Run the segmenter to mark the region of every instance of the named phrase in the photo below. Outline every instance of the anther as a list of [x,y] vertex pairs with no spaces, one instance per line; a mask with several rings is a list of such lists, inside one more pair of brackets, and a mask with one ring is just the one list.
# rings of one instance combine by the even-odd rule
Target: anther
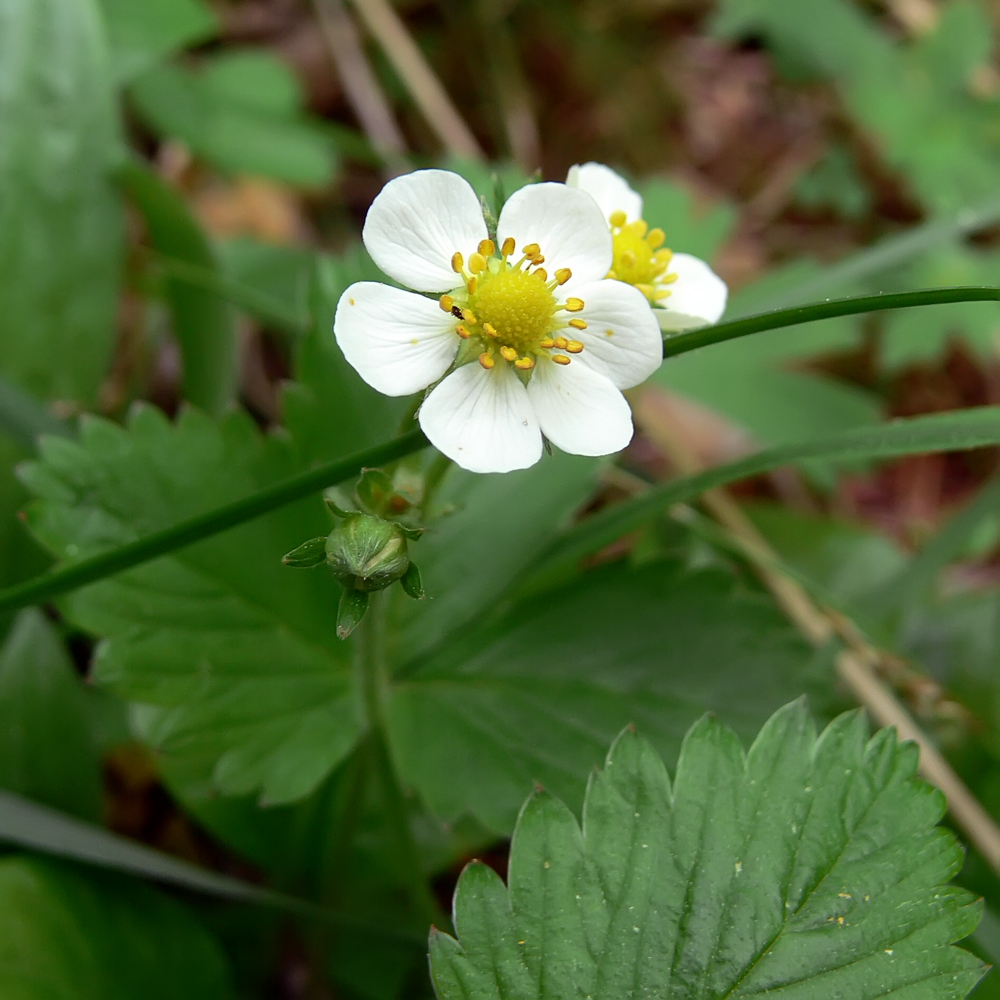
[[530,370],[535,366],[535,362],[533,358],[526,356],[519,359],[514,362],[515,368],[524,371]]
[[497,336],[496,331],[492,324],[486,321],[483,325],[483,331],[487,336],[492,337]]
[[633,267],[636,263],[636,254],[631,250],[626,250],[621,256],[621,263],[628,268]]
[[470,333],[468,329],[463,325],[459,324],[456,328],[456,332],[459,337],[463,339],[467,339],[470,337]]
[[467,285],[467,291],[470,296],[474,294],[477,288],[478,284],[478,276],[474,276],[468,280]]
[[554,271],[554,276],[560,286],[564,284],[573,276],[570,268],[561,268]]
[[477,252],[470,255],[469,268],[473,273],[480,273],[486,270],[487,266],[487,262],[485,256]]
[[572,354],[580,354],[584,349],[584,343],[575,340],[571,340],[567,342],[565,350]]
[[552,361],[558,364],[563,365],[567,365],[571,363],[571,359],[565,355],[558,354],[552,356]]
[[606,278],[610,280],[617,280],[617,273],[612,269],[607,273]]
[[480,354],[478,359],[480,364],[484,369],[489,370],[495,366],[495,360],[488,353],[484,352]]
[[500,352],[503,358],[508,361],[515,361],[517,357],[517,352],[514,348],[507,346],[500,347]]
[[451,267],[456,273],[460,273],[463,271],[464,263],[464,258],[461,252],[456,252],[452,255],[451,262]]
[[578,318],[574,318],[569,321],[568,325],[578,330],[582,330],[586,329],[588,325],[586,321]]
[[609,218],[610,223],[612,227],[617,228],[624,226],[627,218],[626,213],[622,210],[617,210],[612,212]]
[[506,258],[512,255],[515,251],[516,244],[514,239],[508,236],[503,242],[501,249],[502,256]]
[[539,267],[533,274],[534,277],[538,278],[544,282],[548,280],[548,274],[544,268]]
[[532,256],[531,261],[532,265],[537,266],[541,265],[545,261],[545,257],[540,252]]
[[447,294],[445,294],[440,297],[439,302],[440,308],[445,312],[451,312],[455,304],[453,297]]
[[484,239],[477,245],[478,253],[484,257],[491,257],[495,252],[496,247],[493,241],[489,239]]
[[661,280],[661,284],[671,284],[675,283],[679,279],[679,275],[675,273],[671,273],[664,276]]
[[567,338],[563,336],[558,336],[554,341],[554,346],[560,349],[566,349],[568,342]]
[[463,309],[462,312],[462,317],[465,322],[472,325],[476,325],[478,321],[476,317],[471,310]]
[[525,257],[532,258],[540,253],[540,246],[536,243],[531,243],[523,248],[523,253]]
[[549,349],[555,346],[555,340],[549,337],[546,337],[539,341],[539,347],[543,349]]
[[657,227],[649,231],[646,237],[647,244],[654,250],[662,246],[665,241],[666,235],[662,228]]
[[640,219],[634,224],[636,228],[637,234],[641,237],[646,235],[648,228],[648,223],[644,220]]
[[585,304],[582,299],[575,297],[571,297],[566,300],[564,308],[568,311],[573,312],[579,312],[584,308]]

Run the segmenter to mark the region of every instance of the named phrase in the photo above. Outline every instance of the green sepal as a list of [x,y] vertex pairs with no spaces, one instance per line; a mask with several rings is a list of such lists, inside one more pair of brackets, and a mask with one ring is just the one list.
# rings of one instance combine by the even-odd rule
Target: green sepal
[[286,554],[281,560],[284,565],[299,568],[312,568],[326,561],[326,537],[322,536],[308,540]]
[[419,540],[425,532],[427,528],[421,527],[412,527],[403,525],[397,523],[397,526],[404,536],[409,540]]
[[341,518],[345,518],[354,512],[341,507],[332,499],[327,495],[323,495],[324,502],[328,510],[336,517]]
[[361,622],[367,610],[369,600],[368,593],[350,588],[345,588],[339,603],[337,625],[337,635],[339,639],[346,639]]
[[420,573],[418,568],[415,564],[411,562],[407,570],[399,580],[405,593],[412,598],[418,600],[423,600],[426,596],[422,586]]
[[362,474],[356,486],[357,495],[364,509],[373,514],[381,515],[389,512],[395,492],[391,478],[383,470],[376,468],[367,468],[362,470]]

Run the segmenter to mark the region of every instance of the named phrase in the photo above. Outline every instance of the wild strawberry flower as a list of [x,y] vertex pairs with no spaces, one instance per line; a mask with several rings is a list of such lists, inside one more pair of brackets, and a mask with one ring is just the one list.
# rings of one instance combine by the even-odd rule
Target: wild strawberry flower
[[344,355],[365,381],[386,395],[403,396],[432,387],[418,412],[420,426],[433,445],[456,463],[474,472],[504,472],[531,466],[542,456],[543,436],[565,452],[594,456],[617,452],[629,443],[633,432],[630,409],[621,391],[645,380],[662,362],[662,338],[647,301],[637,289],[606,278],[613,260],[612,234],[592,196],[559,183],[535,183],[513,193],[499,215],[495,243],[489,236],[478,196],[462,177],[444,170],[421,170],[389,181],[372,204],[363,229],[364,245],[383,272],[412,292],[376,282],[358,282],[346,289],[339,302],[333,330]]
[[727,299],[727,286],[703,260],[685,253],[674,253],[663,246],[666,236],[661,228],[650,229],[642,217],[644,200],[620,175],[603,164],[590,162],[570,167],[566,185],[585,191],[595,199],[610,224],[615,252],[609,276],[637,287],[652,305],[661,329],[666,332],[675,332],[716,323],[724,313]]

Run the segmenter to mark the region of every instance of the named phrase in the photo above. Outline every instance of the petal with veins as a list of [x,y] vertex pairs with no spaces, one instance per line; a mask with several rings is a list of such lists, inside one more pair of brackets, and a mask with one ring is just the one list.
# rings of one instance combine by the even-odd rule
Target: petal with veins
[[602,164],[594,162],[571,166],[567,178],[566,184],[589,193],[598,203],[606,219],[619,210],[625,212],[627,222],[633,222],[642,218],[643,200],[619,174]]
[[689,254],[675,253],[670,261],[669,272],[677,275],[677,281],[668,286],[671,292],[670,296],[661,301],[661,307],[655,310],[660,327],[663,331],[676,332],[716,323],[725,312],[728,292],[727,286],[711,269],[707,263]]
[[358,282],[347,288],[338,304],[334,325],[336,339],[347,360],[367,383],[386,395],[397,396],[408,395],[425,388],[441,377],[455,358],[459,343],[454,331],[456,322],[451,315],[442,311],[438,303],[417,294],[375,282]]
[[542,450],[541,434],[525,388],[509,366],[502,362],[489,371],[474,362],[456,370],[431,392],[419,411],[420,426],[435,447],[462,467],[476,473],[505,472],[529,467],[539,460]]
[[611,381],[620,390],[639,384],[651,375],[662,363],[662,337],[653,311],[644,295],[633,286],[610,278],[580,287],[575,291],[584,301],[585,307],[576,317],[588,323],[585,330],[565,329],[564,334],[583,343],[585,349],[575,359]]
[[370,255],[383,272],[402,284],[418,291],[448,291],[462,283],[451,267],[452,256],[458,250],[467,259],[488,234],[479,199],[469,184],[458,175],[449,171],[429,169],[418,171],[395,178],[386,185],[375,199],[367,215],[363,231],[363,241]]
[[618,452],[626,447],[632,438],[633,428],[630,409],[623,395],[608,379],[591,369],[577,363],[579,359],[575,357],[569,365],[560,366],[546,359],[538,364],[528,387],[528,394],[543,433],[549,440],[563,451],[578,455],[597,456]]
[[542,183],[525,186],[512,194],[505,204],[499,217],[497,234],[499,243],[510,237],[516,241],[515,262],[524,246],[537,242],[545,259],[545,268],[550,275],[560,268],[570,268],[573,276],[562,289],[567,293],[574,290],[579,283],[597,280],[606,276],[611,267],[613,252],[612,238],[607,222],[593,198],[581,191],[556,183]]

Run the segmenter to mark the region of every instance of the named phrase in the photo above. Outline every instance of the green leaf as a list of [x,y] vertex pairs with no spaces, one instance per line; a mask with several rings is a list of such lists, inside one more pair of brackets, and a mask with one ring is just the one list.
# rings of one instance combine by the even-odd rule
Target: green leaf
[[[181,351],[183,370],[183,390],[185,398],[214,416],[222,412],[234,401],[238,379],[237,341],[232,315],[224,298],[211,290],[171,277],[167,274],[166,291],[174,333]],[[154,248],[168,258],[197,266],[212,275],[218,275],[218,267],[212,247],[181,197],[138,159],[133,159],[123,165],[119,175],[124,187],[142,213]]]
[[207,40],[218,31],[218,19],[202,0],[143,0],[139,4],[133,0],[100,0],[110,44],[115,77],[120,83],[127,81],[172,53],[190,44]]
[[161,134],[182,139],[197,154],[219,169],[229,172],[256,175],[303,186],[322,186],[332,179],[335,162],[334,145],[325,131],[301,113],[302,95],[294,75],[279,59],[264,52],[226,53],[206,59],[199,68],[191,69],[177,65],[156,66],[134,80],[129,93],[140,116]]
[[[327,533],[330,519],[318,495],[260,519],[73,595],[64,602],[67,614],[83,628],[105,637],[95,662],[95,675],[124,697],[146,704],[137,721],[148,739],[165,753],[204,762],[204,778],[231,795],[260,789],[269,802],[305,796],[351,748],[362,726],[352,695],[349,653],[334,635],[339,588],[328,573],[298,571],[282,566],[279,559],[307,536]],[[217,426],[195,411],[185,413],[175,428],[157,410],[146,408],[134,412],[127,431],[98,419],[83,422],[80,444],[48,439],[43,445],[44,464],[27,469],[28,479],[48,500],[31,513],[32,528],[54,551],[84,555],[118,544],[285,478],[298,467],[287,440],[261,437],[247,416],[235,413]]]
[[55,630],[36,609],[21,611],[0,652],[0,786],[90,820],[99,819],[102,810],[101,763],[89,729],[87,706],[80,681]]
[[454,901],[458,940],[432,932],[430,951],[432,974],[440,1000],[531,1000],[535,998],[653,996],[683,998],[778,996],[807,1000],[846,996],[864,1000],[891,997],[939,1000],[965,997],[985,971],[977,958],[950,945],[974,931],[982,908],[970,893],[945,885],[962,865],[962,851],[951,834],[933,827],[944,812],[944,796],[914,776],[919,752],[885,729],[866,743],[864,722],[856,712],[841,716],[818,739],[801,701],[776,712],[745,755],[735,735],[709,716],[695,725],[685,738],[673,784],[653,747],[632,731],[623,732],[588,787],[582,832],[570,810],[546,791],[537,792],[524,806],[512,841],[508,890],[491,870],[475,862],[462,874]]
[[173,1000],[182,996],[191,1000],[224,1000],[234,995],[226,960],[219,945],[180,904],[140,884],[85,873],[69,864],[20,856],[0,858],[0,995],[25,1000],[134,1000]]
[[727,574],[717,571],[686,572],[676,564],[657,562],[633,571],[622,563],[583,576],[574,583],[517,605],[495,620],[465,627],[438,648],[403,669],[389,696],[388,715],[393,746],[402,775],[419,790],[434,812],[450,822],[467,812],[497,832],[509,831],[526,793],[539,781],[576,807],[582,799],[587,772],[600,762],[610,741],[630,720],[640,725],[664,754],[675,755],[686,728],[710,707],[746,735],[752,735],[776,707],[815,685],[811,651],[765,596],[746,592]]
[[0,371],[39,398],[94,402],[115,342],[117,298],[123,243],[123,213],[109,174],[120,155],[117,116],[102,25],[93,0],[0,0],[0,167]]

